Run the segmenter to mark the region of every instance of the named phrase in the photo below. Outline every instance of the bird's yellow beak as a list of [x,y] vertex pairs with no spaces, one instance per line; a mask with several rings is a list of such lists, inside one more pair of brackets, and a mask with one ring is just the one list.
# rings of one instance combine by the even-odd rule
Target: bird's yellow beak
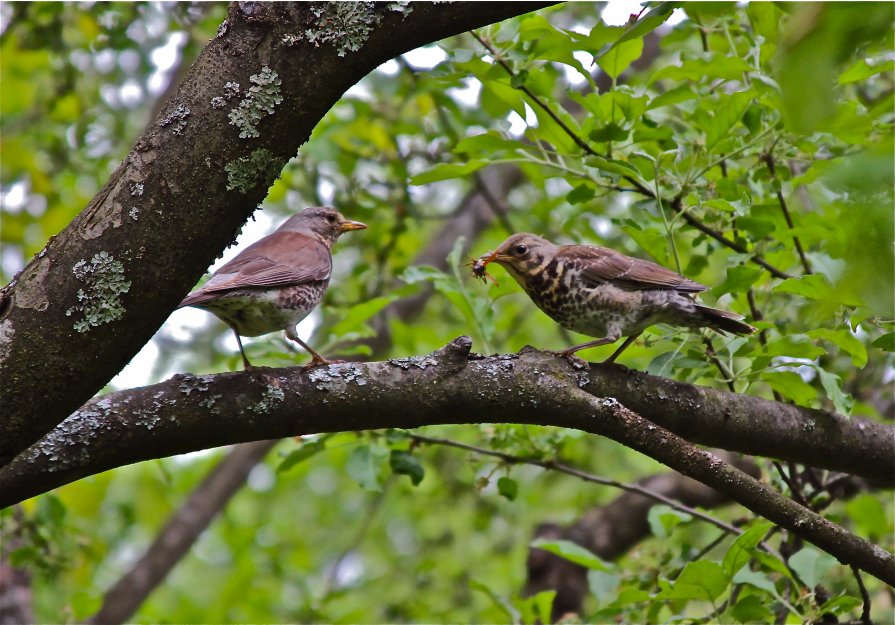
[[349,231],[366,229],[367,225],[361,222],[347,220],[340,222],[340,231],[344,233]]

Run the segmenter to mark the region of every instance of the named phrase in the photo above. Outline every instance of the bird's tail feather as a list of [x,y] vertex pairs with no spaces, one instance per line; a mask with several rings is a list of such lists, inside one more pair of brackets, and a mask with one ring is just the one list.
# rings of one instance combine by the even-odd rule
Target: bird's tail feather
[[697,309],[702,315],[705,320],[707,325],[713,329],[738,334],[751,334],[757,329],[741,320],[745,318],[738,314],[701,305],[697,305]]

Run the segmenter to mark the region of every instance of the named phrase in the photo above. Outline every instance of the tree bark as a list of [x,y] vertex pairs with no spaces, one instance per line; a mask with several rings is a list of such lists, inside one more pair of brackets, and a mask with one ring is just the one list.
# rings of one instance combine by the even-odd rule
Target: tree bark
[[242,3],[231,4],[227,20],[193,65],[177,91],[98,194],[78,217],[49,243],[0,294],[0,405],[4,405],[4,435],[0,441],[0,467],[42,436],[103,387],[143,346],[255,209],[282,168],[308,138],[315,125],[348,88],[386,60],[424,44],[545,6],[550,3],[412,3],[406,7],[393,3]]
[[[895,560],[890,553],[871,545],[660,426],[677,424],[659,407],[645,419],[622,403],[637,403],[637,393],[598,397],[587,392],[610,387],[613,376],[640,378],[652,388],[664,388],[661,379],[610,366],[584,367],[530,348],[517,355],[486,357],[470,355],[471,340],[462,336],[431,355],[363,364],[349,363],[311,370],[258,368],[245,372],[203,376],[177,375],[164,383],[96,398],[0,472],[0,505],[7,505],[87,475],[137,461],[232,443],[313,433],[454,423],[507,422],[559,426],[607,436],[719,491],[839,558],[888,582],[895,583]],[[849,452],[849,441],[857,441],[859,451],[885,459],[879,466],[860,466],[874,477],[885,480],[895,459],[891,427],[735,394],[677,383],[678,397],[655,398],[659,406],[699,396],[701,401],[690,400],[690,420],[709,424],[697,430],[688,423],[693,439],[723,437],[726,444],[708,443],[739,452],[740,439],[721,430],[713,432],[705,409],[740,419],[749,419],[748,406],[757,422],[764,411],[773,416],[792,411],[782,422],[786,428],[799,416],[803,425],[821,419],[843,430],[834,444],[839,456],[814,457],[818,466],[837,469]],[[418,411],[409,410],[425,394],[427,404]],[[788,450],[804,462],[803,448]],[[640,389],[637,383],[617,387]]]

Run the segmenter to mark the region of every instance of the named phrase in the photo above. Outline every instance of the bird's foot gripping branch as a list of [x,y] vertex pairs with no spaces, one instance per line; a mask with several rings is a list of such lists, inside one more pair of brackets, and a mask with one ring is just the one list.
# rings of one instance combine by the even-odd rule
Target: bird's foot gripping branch
[[[159,384],[105,395],[89,402],[0,472],[0,505],[6,506],[89,475],[137,461],[241,442],[326,432],[484,422],[524,423],[572,428],[611,438],[708,485],[839,558],[890,583],[895,582],[895,561],[890,553],[873,546],[696,446],[700,443],[735,451],[780,458],[834,470],[845,470],[886,484],[893,480],[889,470],[895,460],[891,428],[838,415],[668,380],[614,366],[574,367],[568,360],[527,347],[517,354],[482,356],[472,354],[470,338],[461,336],[430,355],[377,362],[333,364],[308,371],[300,367],[273,369],[257,367],[243,372],[201,376],[179,375]],[[416,411],[407,408],[418,405],[423,396],[427,404]]]

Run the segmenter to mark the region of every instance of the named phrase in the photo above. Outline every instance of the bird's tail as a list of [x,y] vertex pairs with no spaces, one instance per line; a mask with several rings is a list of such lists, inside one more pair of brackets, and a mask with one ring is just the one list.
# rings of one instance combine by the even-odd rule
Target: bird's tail
[[706,325],[716,330],[738,334],[751,334],[757,329],[741,320],[745,318],[738,314],[701,305],[697,305],[697,309],[706,321]]

